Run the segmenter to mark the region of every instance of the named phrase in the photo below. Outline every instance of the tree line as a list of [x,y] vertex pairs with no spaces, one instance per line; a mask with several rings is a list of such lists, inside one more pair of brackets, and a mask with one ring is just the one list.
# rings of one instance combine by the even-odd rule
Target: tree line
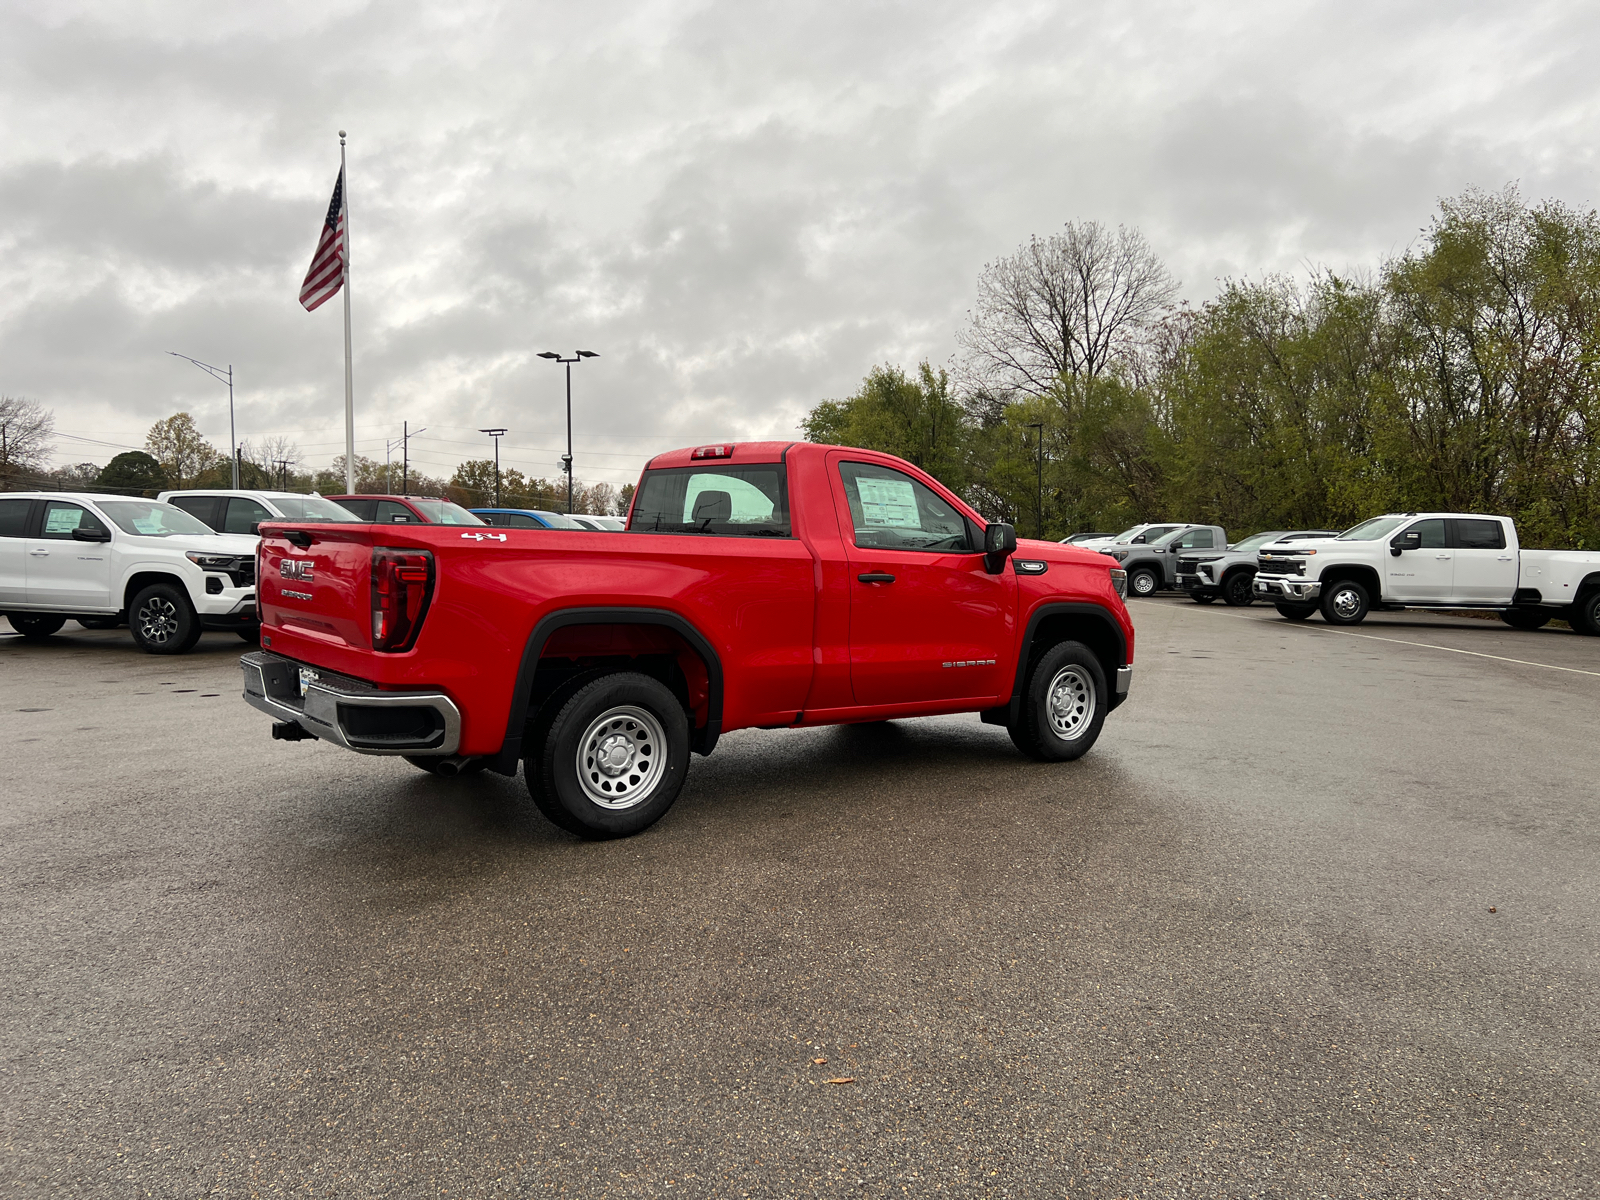
[[1090,529],[1114,531],[1140,521],[1184,520],[1224,525],[1233,537],[1272,527],[1347,527],[1380,511],[1463,510],[1513,515],[1528,545],[1595,549],[1600,540],[1600,216],[1552,200],[1530,205],[1514,187],[1445,199],[1414,248],[1365,272],[1225,281],[1217,297],[1197,307],[1175,303],[1175,281],[1138,231],[1080,222],[983,267],[975,304],[950,368],[874,366],[853,396],[820,402],[802,422],[808,439],[887,450],[915,462],[988,514],[1051,539]]
[[[166,489],[231,488],[232,468],[227,454],[205,439],[191,415],[183,411],[152,424],[142,450],[122,451],[102,467],[92,463],[48,467],[54,425],[52,412],[27,399],[0,396],[0,490],[94,490],[151,497]],[[354,464],[357,493],[400,493],[445,497],[465,507],[493,506],[497,495],[493,459],[467,460],[447,479],[358,455]],[[240,443],[240,485],[246,489],[342,495],[345,491],[345,456],[339,455],[324,469],[303,468],[301,451],[291,440],[281,436]],[[500,472],[499,495],[502,506],[567,511],[566,484],[505,469]],[[634,487],[573,481],[573,511],[602,515],[626,513]]]

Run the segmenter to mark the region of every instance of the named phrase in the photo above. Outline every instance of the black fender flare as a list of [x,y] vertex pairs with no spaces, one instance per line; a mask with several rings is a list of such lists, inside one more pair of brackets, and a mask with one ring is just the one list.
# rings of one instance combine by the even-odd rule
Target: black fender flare
[[703,659],[707,672],[707,722],[705,728],[692,734],[694,751],[709,756],[719,739],[723,705],[724,683],[720,659],[710,642],[694,625],[678,613],[663,609],[619,606],[568,608],[547,613],[537,621],[527,640],[517,674],[511,709],[501,750],[489,759],[488,768],[504,775],[515,775],[522,753],[522,734],[528,718],[528,704],[542,649],[556,630],[575,625],[652,625],[664,627],[680,635]]
[[[983,711],[981,719],[990,724],[1011,724],[1018,720],[1028,666],[1032,657],[1032,649],[1039,625],[1051,616],[1066,615],[1091,618],[1104,625],[1113,638],[1116,649],[1117,666],[1127,665],[1128,659],[1126,637],[1120,625],[1108,609],[1099,604],[1087,602],[1047,602],[1037,607],[1029,617],[1019,647],[1012,695],[1007,705]],[[1108,710],[1119,703],[1113,687]]]

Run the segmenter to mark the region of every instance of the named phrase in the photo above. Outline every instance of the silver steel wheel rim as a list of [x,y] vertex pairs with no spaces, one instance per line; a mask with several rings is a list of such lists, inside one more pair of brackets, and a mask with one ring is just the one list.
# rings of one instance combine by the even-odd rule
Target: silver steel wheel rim
[[1143,596],[1151,594],[1155,589],[1155,581],[1153,576],[1147,572],[1136,572],[1132,585],[1135,594]]
[[1335,592],[1333,599],[1333,606],[1337,614],[1342,617],[1352,617],[1360,608],[1360,598],[1352,588],[1342,588]]
[[1070,740],[1080,735],[1087,727],[1095,715],[1096,701],[1094,683],[1086,669],[1078,665],[1068,665],[1060,669],[1052,679],[1046,694],[1050,725],[1057,737],[1063,740]]
[[659,720],[651,713],[637,706],[619,706],[608,710],[592,722],[578,743],[576,765],[579,782],[587,798],[600,807],[620,811],[636,806],[649,798],[664,771],[667,751],[665,732]]
[[158,644],[163,644],[176,634],[178,625],[176,604],[162,597],[152,597],[141,606],[137,614],[141,636],[147,641]]

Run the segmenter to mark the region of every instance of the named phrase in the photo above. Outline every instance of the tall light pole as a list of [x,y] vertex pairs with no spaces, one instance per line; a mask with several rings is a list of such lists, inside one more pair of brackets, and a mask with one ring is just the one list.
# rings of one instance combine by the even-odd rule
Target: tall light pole
[[499,458],[498,451],[499,439],[508,432],[506,428],[488,428],[478,430],[494,438],[495,458],[495,508],[501,507],[501,484]]
[[1028,423],[1028,427],[1036,429],[1038,433],[1038,462],[1036,512],[1036,538],[1042,539],[1042,476],[1043,454],[1043,423]]
[[240,458],[235,430],[233,371],[231,364],[225,370],[202,362],[177,352],[168,351],[169,355],[179,357],[188,361],[205,371],[219,381],[227,383],[229,394],[230,426],[230,442],[232,470],[232,490],[239,490],[241,486],[240,477]]
[[567,450],[562,460],[567,478],[567,497],[569,515],[573,510],[573,468],[571,402],[571,364],[586,358],[598,357],[598,353],[582,350],[578,350],[573,357],[565,358],[556,352],[542,352],[537,356],[566,365],[566,398]]

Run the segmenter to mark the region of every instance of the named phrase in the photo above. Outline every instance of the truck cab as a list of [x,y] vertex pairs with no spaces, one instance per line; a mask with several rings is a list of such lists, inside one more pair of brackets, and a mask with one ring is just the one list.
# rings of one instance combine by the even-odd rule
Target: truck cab
[[1227,548],[1226,535],[1221,526],[1182,524],[1150,527],[1125,544],[1119,541],[1100,550],[1118,561],[1127,573],[1129,595],[1148,597],[1158,591],[1179,588],[1179,556],[1188,552]]

